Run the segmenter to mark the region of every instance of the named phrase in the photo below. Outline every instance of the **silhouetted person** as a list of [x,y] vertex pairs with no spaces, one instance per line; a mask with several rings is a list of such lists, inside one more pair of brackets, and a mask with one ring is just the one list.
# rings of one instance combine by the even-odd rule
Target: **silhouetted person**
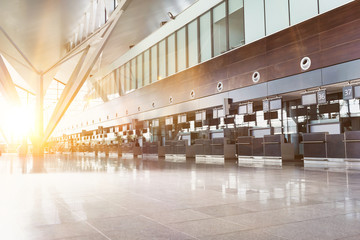
[[26,162],[26,158],[28,150],[28,146],[27,139],[23,139],[22,143],[19,148],[19,157],[21,162],[22,168],[22,172],[25,173],[26,171],[27,166]]

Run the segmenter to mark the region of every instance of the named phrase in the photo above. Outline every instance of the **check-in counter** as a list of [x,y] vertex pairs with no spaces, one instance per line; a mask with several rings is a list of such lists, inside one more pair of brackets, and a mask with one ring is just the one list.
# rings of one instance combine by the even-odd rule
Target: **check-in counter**
[[271,162],[275,162],[281,164],[282,162],[282,144],[284,144],[284,135],[279,134],[277,135],[266,135],[265,134],[263,143],[264,147],[264,161]]
[[326,139],[327,133],[323,132],[319,133],[305,133],[302,135],[303,139],[302,143],[304,148],[304,163],[305,167],[310,166],[323,165],[327,165],[328,160],[327,159],[327,148]]
[[212,153],[211,144],[211,140],[207,139],[196,139],[195,142],[194,146],[195,152],[195,156],[211,155]]
[[284,142],[284,135],[277,134],[279,135],[265,135],[263,145],[264,143],[264,156],[267,157],[272,157],[281,159],[281,144],[285,143]]
[[178,140],[177,142],[176,140],[175,147],[175,154],[177,154],[186,155],[187,141],[185,140]]
[[283,159],[290,160],[288,159],[294,160],[294,148],[293,144],[289,143],[285,143],[284,135],[279,134],[277,135],[264,135],[263,137],[243,136],[237,138],[237,144],[236,142],[237,150],[237,154],[239,166],[243,163],[247,164],[250,163],[261,163],[271,165],[282,165]]
[[224,138],[214,138],[216,139],[212,139],[211,148],[211,155],[215,155],[224,156]]
[[245,158],[254,156],[253,155],[253,145],[253,137],[251,136],[241,136],[237,138],[236,146],[237,148],[237,156]]
[[172,160],[182,160],[182,161],[186,160],[186,153],[187,141],[185,140],[174,140],[172,141],[166,141],[165,146],[165,159]]
[[198,163],[206,163],[223,164],[225,160],[224,157],[224,138],[216,138],[211,140],[209,139],[196,139],[195,142],[194,146],[195,154],[195,162]]
[[327,155],[328,165],[333,166],[340,166],[344,165],[345,153],[344,134],[328,134],[330,135],[326,135],[326,145]]
[[348,132],[345,132],[344,142],[345,142],[346,161],[348,165],[348,167],[353,168],[353,167],[358,168],[360,167],[360,131],[352,131]]
[[264,155],[264,149],[263,145],[264,141],[264,138],[254,138],[253,141],[253,156],[256,157],[263,157]]
[[312,133],[303,134],[304,154],[304,163],[305,167],[313,167],[318,165],[323,166],[329,167],[352,168],[360,168],[360,131],[350,131],[343,134]]
[[157,159],[158,155],[158,151],[159,143],[157,142],[144,142],[143,145],[142,150],[143,158],[156,157]]
[[167,140],[165,143],[164,148],[165,146],[165,155],[175,154],[175,146],[176,142],[175,141]]
[[135,157],[134,148],[135,144],[132,142],[128,142],[130,143],[123,143],[121,146],[122,157],[125,158],[131,158]]

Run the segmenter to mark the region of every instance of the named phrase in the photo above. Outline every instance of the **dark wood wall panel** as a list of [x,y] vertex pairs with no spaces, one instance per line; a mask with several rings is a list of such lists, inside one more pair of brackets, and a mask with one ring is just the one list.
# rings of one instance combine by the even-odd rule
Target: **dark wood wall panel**
[[239,48],[194,67],[138,90],[123,97],[130,106],[141,106],[141,109],[153,109],[151,104],[154,100],[157,108],[169,105],[169,96],[174,97],[174,104],[191,100],[190,94],[191,90],[195,90],[196,98],[200,98],[218,93],[216,86],[219,81],[225,83],[223,92],[252,85],[252,75],[255,70],[261,73],[260,83],[301,73],[300,62],[303,57],[307,56],[311,58],[312,64],[308,71],[360,58],[360,1],[355,1],[346,5],[279,32],[250,44]]

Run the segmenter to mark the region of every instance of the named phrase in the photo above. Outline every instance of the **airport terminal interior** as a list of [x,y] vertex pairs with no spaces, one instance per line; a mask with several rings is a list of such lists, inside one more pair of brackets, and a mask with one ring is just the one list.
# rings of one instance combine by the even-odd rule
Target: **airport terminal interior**
[[0,0],[0,240],[72,240],[227,239],[285,240],[302,239],[333,239],[356,240],[360,238],[360,0],[47,0]]

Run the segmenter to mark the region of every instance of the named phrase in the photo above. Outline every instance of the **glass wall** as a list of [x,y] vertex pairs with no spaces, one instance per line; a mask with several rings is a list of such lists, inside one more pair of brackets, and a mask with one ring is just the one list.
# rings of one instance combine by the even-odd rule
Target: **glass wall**
[[169,36],[167,40],[167,50],[168,56],[167,60],[168,70],[168,74],[166,75],[171,75],[175,74],[176,70],[176,54],[175,34],[173,34]]
[[301,22],[311,18],[317,15],[318,13],[318,0],[304,0],[300,1],[296,0],[291,0],[289,1],[290,7],[290,19],[291,25],[294,25]]
[[137,67],[137,88],[139,88],[143,87],[143,56],[141,53],[137,58],[136,65],[137,63],[136,69]]
[[320,13],[324,13],[324,12],[328,11],[345,4],[350,2],[354,0],[318,0],[319,2],[319,7]]
[[120,85],[121,93],[120,91],[121,95],[124,95],[126,91],[125,71],[125,67],[123,66],[122,65],[119,69]]
[[129,62],[125,64],[125,91],[126,93],[130,91],[131,89],[131,81],[130,66],[130,62]]
[[187,68],[187,61],[186,42],[186,29],[184,26],[183,28],[178,31],[177,31],[176,35],[177,49],[177,71],[181,71]]
[[228,1],[229,7],[229,17],[228,15],[229,21],[229,48],[232,49],[245,44],[244,22],[244,7],[243,0],[230,0]]
[[146,50],[148,51],[145,51],[143,56],[144,60],[143,63],[144,61],[144,86],[149,85],[150,83],[150,50]]
[[279,31],[288,27],[289,25],[289,11],[288,0],[265,0],[266,24],[266,35],[269,35]]
[[199,21],[195,20],[188,25],[188,53],[189,63],[189,67],[191,67],[199,63],[199,58],[198,54],[199,50],[198,45],[199,47],[198,40],[198,22]]
[[200,20],[200,61],[203,62],[210,59],[212,56],[212,48],[211,29],[211,12],[207,12],[207,13],[200,17],[199,22]]
[[257,40],[265,36],[265,21],[264,16],[265,18],[264,5],[264,0],[244,0],[244,7],[245,13],[244,11],[245,21],[245,43],[247,44]]
[[131,77],[130,75],[131,81],[131,86],[130,90],[136,89],[137,88],[136,83],[137,85],[136,67],[136,59],[132,59],[131,62],[131,67],[130,71]]
[[320,13],[330,10],[346,3],[351,2],[351,0],[240,0],[228,0],[223,1],[189,23],[168,36],[156,44],[114,71],[96,84],[92,90],[95,93],[90,96],[99,96],[102,92],[110,98],[121,96],[132,90],[140,88],[196,65],[200,63],[208,60],[229,50],[252,42],[315,16]]
[[156,79],[160,80],[166,77],[167,75],[167,70],[166,63],[167,65],[166,56],[166,39],[160,42],[158,48],[159,46],[158,54],[159,52],[158,62],[159,64],[158,69],[159,69],[158,78]]
[[151,82],[155,82],[157,81],[158,73],[158,54],[157,45],[156,45],[151,48]]
[[221,54],[227,51],[227,24],[225,2],[224,2],[213,9],[213,31],[214,51],[214,56],[220,55]]

